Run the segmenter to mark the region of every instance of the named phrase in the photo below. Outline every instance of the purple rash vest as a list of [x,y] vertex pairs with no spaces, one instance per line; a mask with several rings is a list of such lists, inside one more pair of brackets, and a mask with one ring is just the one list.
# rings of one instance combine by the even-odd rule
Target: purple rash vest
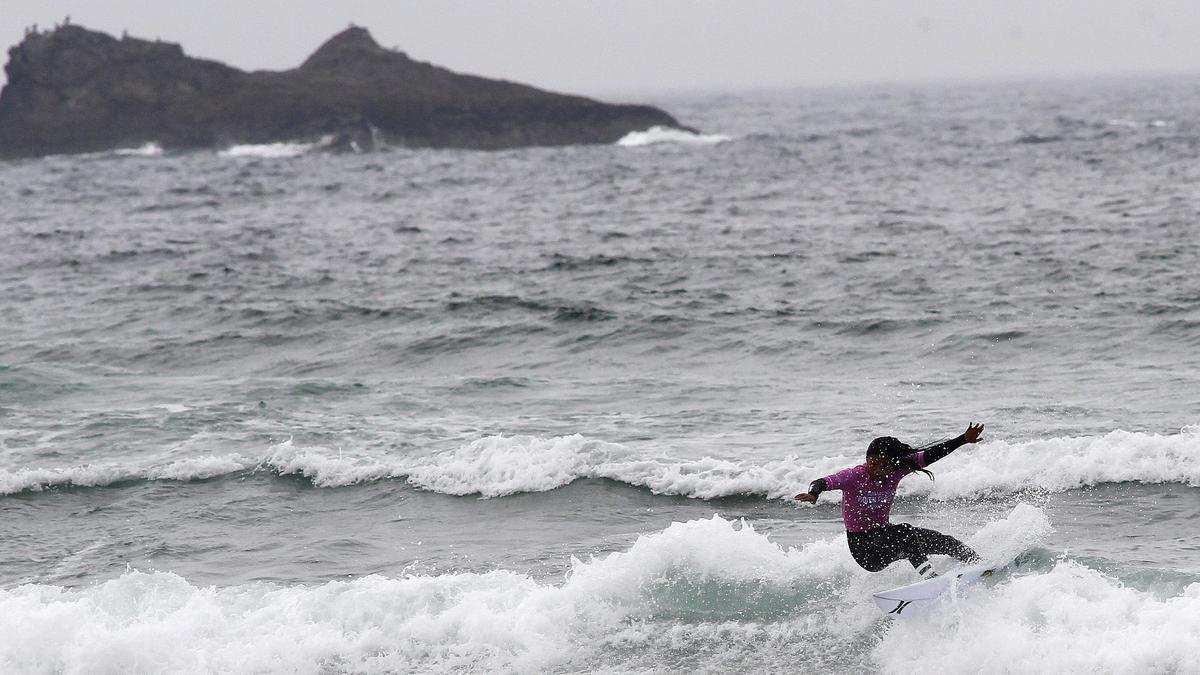
[[[846,530],[852,532],[862,532],[888,524],[891,509],[899,481],[914,470],[907,467],[899,467],[880,482],[870,478],[865,463],[835,473],[824,478],[827,490],[843,490],[842,510]],[[907,456],[922,468],[927,465],[924,450]]]

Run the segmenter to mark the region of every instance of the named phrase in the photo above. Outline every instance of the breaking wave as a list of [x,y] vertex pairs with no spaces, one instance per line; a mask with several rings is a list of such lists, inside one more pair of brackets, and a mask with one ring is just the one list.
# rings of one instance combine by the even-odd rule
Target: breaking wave
[[624,147],[637,147],[666,142],[705,145],[710,145],[730,141],[731,137],[718,134],[702,134],[666,127],[656,126],[644,131],[631,132],[617,141],[617,145]]
[[135,148],[122,148],[113,151],[113,154],[120,156],[131,156],[154,157],[160,156],[164,154],[164,149],[157,143],[151,142]]
[[219,156],[229,158],[290,158],[304,155],[314,148],[316,144],[308,143],[286,142],[278,142],[266,144],[252,144],[234,145],[218,152]]
[[[559,437],[487,436],[447,452],[417,457],[347,452],[316,446],[301,446],[290,439],[272,446],[260,458],[237,454],[196,456],[155,464],[93,464],[71,467],[0,470],[0,495],[58,487],[101,487],[127,481],[148,480],[192,481],[245,472],[267,472],[281,476],[302,476],[318,487],[337,487],[382,480],[404,480],[416,488],[451,495],[477,495],[487,498],[557,489],[580,479],[608,479],[667,495],[679,495],[706,500],[751,495],[783,500],[804,489],[811,480],[861,462],[861,457],[832,456],[810,461],[791,457],[764,462],[707,457],[687,461],[667,456],[648,458],[623,445],[575,435]],[[1012,495],[1029,489],[1062,492],[1109,483],[1182,484],[1200,488],[1200,427],[1186,427],[1181,434],[1165,435],[1115,431],[1099,436],[1065,437],[1018,442],[992,441],[962,448],[936,465],[936,482],[916,475],[900,483],[900,496],[924,496],[938,500]],[[838,502],[840,493],[831,490],[821,500]]]
[[[987,583],[962,589],[928,613],[896,621],[885,619],[869,600],[871,592],[912,578],[901,565],[868,575],[851,561],[842,535],[786,549],[746,523],[716,517],[679,523],[637,539],[627,550],[585,560],[574,559],[565,580],[539,579],[501,569],[485,573],[375,575],[314,585],[255,583],[222,587],[200,587],[173,573],[129,571],[107,582],[76,588],[31,583],[0,591],[0,629],[8,638],[0,647],[0,667],[7,672],[178,672],[183,673],[644,671],[707,668],[720,670],[784,668],[800,660],[814,667],[895,673],[996,671],[1015,672],[1181,672],[1193,661],[1194,636],[1200,629],[1200,582],[1167,594],[1133,588],[1069,558],[1022,566]],[[1021,504],[1006,517],[989,523],[970,540],[982,553],[1002,547],[1027,547],[1047,537],[1049,524],[1039,509]]]

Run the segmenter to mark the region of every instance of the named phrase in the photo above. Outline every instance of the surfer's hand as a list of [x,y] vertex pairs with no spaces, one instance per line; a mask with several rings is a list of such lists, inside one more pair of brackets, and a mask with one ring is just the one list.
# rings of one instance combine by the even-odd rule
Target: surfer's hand
[[811,503],[815,503],[817,500],[817,495],[810,493],[802,493],[795,496],[794,499],[802,502]]
[[977,443],[984,429],[984,425],[980,424],[970,423],[967,430],[964,432],[963,437],[966,443]]

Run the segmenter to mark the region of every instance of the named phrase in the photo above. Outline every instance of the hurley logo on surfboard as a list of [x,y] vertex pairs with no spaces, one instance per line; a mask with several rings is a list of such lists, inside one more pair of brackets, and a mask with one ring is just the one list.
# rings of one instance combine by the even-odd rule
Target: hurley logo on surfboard
[[893,589],[873,593],[874,602],[885,614],[898,616],[911,607],[921,608],[930,606],[951,589],[976,583],[992,575],[1012,561],[1006,558],[1002,560],[984,562],[949,571],[945,575],[932,577],[915,583]]

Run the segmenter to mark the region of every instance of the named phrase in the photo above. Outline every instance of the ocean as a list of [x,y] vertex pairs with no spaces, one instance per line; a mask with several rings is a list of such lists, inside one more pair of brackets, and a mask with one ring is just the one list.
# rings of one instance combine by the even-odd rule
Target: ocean
[[[158,146],[0,163],[0,672],[13,673],[620,673],[808,671],[826,673],[1200,673],[1200,235],[1200,82],[1195,77],[964,85],[878,86],[665,97],[655,102],[703,135],[649,129],[614,145],[483,152],[394,148],[366,154],[329,154],[299,143],[236,147],[220,152],[164,152]],[[836,491],[809,507],[790,500],[813,479],[860,462],[871,438],[890,434],[915,445],[958,435],[971,421],[986,423],[984,438],[903,482],[892,519],[955,534],[987,556],[1016,555],[1018,564],[951,596],[929,613],[893,620],[873,606],[870,593],[916,580],[907,562],[871,575],[849,557]]]

